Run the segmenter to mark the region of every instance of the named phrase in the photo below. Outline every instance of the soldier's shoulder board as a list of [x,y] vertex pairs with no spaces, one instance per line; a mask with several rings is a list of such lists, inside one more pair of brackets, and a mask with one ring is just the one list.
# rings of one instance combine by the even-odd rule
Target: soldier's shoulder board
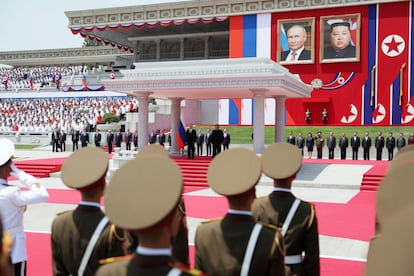
[[207,220],[200,222],[203,224],[205,224],[221,220],[222,219],[220,216],[219,218],[215,218]]
[[72,211],[73,210],[65,210],[67,211],[63,211],[56,214],[58,216],[65,214]]

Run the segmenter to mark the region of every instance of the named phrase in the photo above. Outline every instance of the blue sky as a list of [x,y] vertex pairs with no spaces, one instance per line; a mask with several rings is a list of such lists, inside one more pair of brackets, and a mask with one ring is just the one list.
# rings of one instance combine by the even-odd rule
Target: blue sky
[[81,47],[84,39],[79,35],[73,35],[68,27],[68,20],[64,13],[66,11],[104,8],[135,5],[139,5],[172,2],[179,2],[176,0],[74,0],[40,0],[36,1],[28,0],[7,0],[1,2],[0,9],[0,45],[0,51],[9,51],[32,50]]

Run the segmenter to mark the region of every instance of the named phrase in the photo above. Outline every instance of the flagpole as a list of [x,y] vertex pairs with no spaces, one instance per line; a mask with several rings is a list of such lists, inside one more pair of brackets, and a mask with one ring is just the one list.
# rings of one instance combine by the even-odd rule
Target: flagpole
[[371,93],[370,106],[372,107],[374,104],[375,90],[375,75],[376,65],[374,65],[371,70]]
[[400,92],[399,101],[399,105],[400,107],[402,103],[403,89],[403,71],[406,65],[406,63],[405,63],[401,66],[400,71]]

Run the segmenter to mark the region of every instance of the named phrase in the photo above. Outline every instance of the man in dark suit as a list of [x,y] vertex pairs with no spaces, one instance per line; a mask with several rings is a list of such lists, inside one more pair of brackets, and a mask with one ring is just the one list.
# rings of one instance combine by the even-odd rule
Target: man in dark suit
[[379,131],[378,135],[375,139],[376,156],[376,160],[382,160],[382,152],[385,145],[385,140],[383,136],[381,131]]
[[368,132],[365,132],[365,136],[362,139],[361,146],[362,144],[363,152],[363,156],[364,160],[370,160],[370,149],[372,144],[371,139]]
[[336,137],[334,136],[332,131],[331,131],[327,139],[328,154],[328,158],[330,159],[334,159],[334,150],[336,146]]
[[281,61],[290,63],[293,62],[308,60],[311,60],[311,52],[305,49],[305,44],[307,37],[306,29],[303,26],[295,24],[288,28],[286,32],[288,44],[290,49],[281,53]]
[[58,152],[59,145],[60,139],[60,134],[58,129],[56,127],[52,133],[51,139],[52,147],[52,152]]
[[406,140],[403,133],[400,133],[399,136],[398,140],[397,138],[396,146],[398,150],[399,150],[406,146]]
[[158,143],[162,146],[164,147],[165,141],[165,136],[164,131],[165,130],[161,129],[158,136]]
[[339,141],[340,152],[341,160],[345,160],[346,158],[346,151],[349,144],[348,139],[345,133],[343,133],[342,136]]
[[187,152],[188,159],[194,159],[195,151],[195,145],[197,137],[196,132],[192,127],[192,125],[191,125],[187,128],[186,133]]
[[224,129],[223,132],[223,151],[228,150],[229,148],[229,147],[231,140],[230,134],[227,131],[227,129]]
[[[200,225],[197,229],[195,237],[195,267],[204,271],[209,275],[285,275],[284,258],[284,242],[279,229],[267,225],[256,223],[251,212],[251,205],[255,197],[255,187],[261,175],[261,163],[256,154],[249,150],[241,148],[227,150],[214,158],[209,168],[207,177],[211,188],[217,193],[226,197],[229,205],[229,212],[221,219],[211,220]],[[253,250],[249,252],[249,245],[254,242]]]
[[138,130],[135,130],[134,134],[133,135],[133,139],[134,149],[137,150],[138,146]]
[[206,152],[207,157],[212,155],[212,151],[211,134],[210,129],[207,129],[207,131],[205,135]]
[[302,133],[303,132],[299,132],[297,141],[296,142],[296,146],[300,149],[301,153],[302,157],[303,155],[303,151],[305,144],[305,140]]
[[73,127],[71,131],[72,135],[71,135],[73,147],[73,152],[76,150],[74,149],[78,150],[78,146],[79,138],[80,135],[79,130],[78,130],[74,128]]
[[154,128],[149,135],[149,139],[148,140],[149,144],[155,144],[156,142],[157,134]]
[[217,125],[216,123],[215,128],[212,132],[211,137],[211,141],[213,149],[212,157],[214,157],[221,152],[221,146],[223,142],[224,137],[223,136],[223,131],[220,129],[218,123]]
[[350,22],[337,22],[330,25],[330,46],[324,49],[324,59],[347,58],[356,58],[356,50],[355,46],[351,44]]
[[394,151],[395,145],[396,147],[396,142],[392,132],[389,132],[389,135],[386,140],[386,147],[388,151],[388,159],[389,161],[393,160]]
[[122,139],[123,141],[123,136],[121,132],[120,131],[119,129],[115,135],[115,146],[120,148],[121,147]]
[[131,150],[132,136],[133,136],[129,129],[128,129],[126,133],[125,134],[125,140],[126,146],[126,150]]
[[320,275],[319,243],[318,224],[314,205],[295,197],[291,190],[291,185],[302,165],[302,156],[295,146],[285,143],[276,143],[267,147],[262,155],[262,163],[263,173],[272,179],[274,187],[273,192],[267,196],[259,197],[253,202],[252,208],[253,216],[261,223],[273,225],[282,229],[282,235],[285,241],[286,247],[285,265],[289,267],[291,271],[291,275]]
[[[81,195],[81,201],[75,210],[63,212],[57,215],[52,224],[51,237],[53,275],[94,275],[100,265],[98,261],[111,257],[122,256],[126,253],[123,251],[124,235],[123,231],[113,228],[105,215],[101,210],[100,201],[106,186],[105,176],[109,166],[108,158],[102,149],[94,147],[86,147],[77,151],[67,158],[62,167],[61,179],[64,184],[70,188],[80,191]],[[88,254],[87,246],[91,246],[95,249]],[[95,231],[97,235],[97,240],[93,242],[92,237]],[[94,166],[90,166],[93,162]]]
[[197,145],[197,154],[198,156],[202,156],[203,154],[204,135],[201,130],[202,129],[199,129],[197,135],[196,143]]
[[60,143],[59,141],[61,151],[64,152],[66,151],[66,141],[67,137],[66,132],[62,129],[61,128],[60,135]]
[[101,146],[101,142],[102,136],[99,130],[100,129],[97,129],[95,134],[94,137],[94,142],[96,147],[100,147]]
[[83,130],[80,136],[81,143],[81,147],[83,148],[88,146],[89,140],[89,135],[86,131],[86,129],[83,129]]
[[108,148],[108,153],[112,153],[113,149],[114,135],[111,130],[109,130],[107,136],[107,140],[106,138],[107,142]]
[[352,160],[358,160],[358,151],[361,144],[359,136],[358,136],[356,131],[355,133],[354,131],[353,136],[351,139],[352,156]]
[[287,138],[287,142],[294,145],[296,144],[296,139],[293,133],[293,131],[290,131],[289,136]]

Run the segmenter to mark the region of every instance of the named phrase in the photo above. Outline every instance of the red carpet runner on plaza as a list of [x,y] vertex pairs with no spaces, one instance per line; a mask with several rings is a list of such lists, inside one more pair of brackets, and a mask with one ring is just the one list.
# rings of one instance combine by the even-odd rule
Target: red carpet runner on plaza
[[[362,191],[345,204],[314,202],[319,222],[319,233],[323,235],[368,241],[374,233],[375,209],[375,198],[376,192],[368,191]],[[227,202],[223,197],[186,195],[186,193],[207,188],[206,172],[210,161],[205,158],[200,160],[176,159],[183,172],[185,185],[184,194],[188,217],[207,219],[223,216],[227,209]],[[51,275],[51,260],[50,237],[48,233],[29,233],[27,241],[29,258],[28,267],[28,275],[42,275],[47,276]],[[322,276],[363,275],[365,263],[360,261],[333,259],[321,257]],[[77,204],[80,199],[79,193],[73,190],[49,189],[50,197],[48,203],[65,204]],[[63,164],[64,158],[57,158],[53,159],[44,159],[32,161],[37,166],[42,163],[48,166],[54,165],[59,168]],[[304,160],[305,163],[322,162],[330,162],[326,160],[315,160]],[[191,261],[193,262],[193,249],[191,245]],[[25,160],[25,170],[29,162]],[[385,169],[381,168],[379,170],[385,173]],[[16,162],[20,168],[21,162]]]

